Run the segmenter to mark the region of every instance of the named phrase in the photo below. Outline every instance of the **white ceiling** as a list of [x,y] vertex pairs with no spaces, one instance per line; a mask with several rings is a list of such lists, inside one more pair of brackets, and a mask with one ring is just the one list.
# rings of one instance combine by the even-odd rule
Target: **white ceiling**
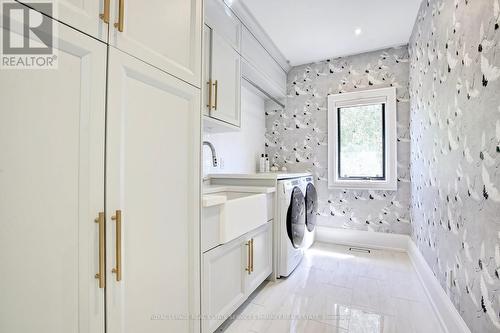
[[[323,60],[334,57],[356,54],[388,47],[402,45],[408,42],[416,17],[421,0],[241,0],[283,54],[290,62],[292,66]],[[355,30],[360,28],[362,32],[359,36],[355,35]]]

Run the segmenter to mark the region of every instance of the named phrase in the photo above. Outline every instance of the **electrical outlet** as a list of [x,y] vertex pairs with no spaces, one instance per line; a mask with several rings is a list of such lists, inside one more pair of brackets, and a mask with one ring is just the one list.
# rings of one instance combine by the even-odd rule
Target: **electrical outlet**
[[448,287],[449,289],[453,288],[453,284],[454,278],[453,270],[449,270],[448,275]]
[[225,166],[224,160],[221,156],[219,159],[219,166],[221,170],[223,170]]

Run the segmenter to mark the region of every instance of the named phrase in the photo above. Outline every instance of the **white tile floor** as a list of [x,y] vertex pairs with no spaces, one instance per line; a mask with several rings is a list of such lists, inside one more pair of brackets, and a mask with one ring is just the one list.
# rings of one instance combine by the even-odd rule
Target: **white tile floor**
[[324,332],[355,333],[361,332],[366,333],[438,333],[442,331],[406,253],[375,250],[369,254],[349,251],[347,247],[325,244],[315,244],[308,252],[297,269],[286,279],[281,279],[276,282],[269,282],[253,294],[250,298],[235,314],[236,319],[228,320],[217,332],[236,333],[250,332],[259,333],[303,332],[320,333]]

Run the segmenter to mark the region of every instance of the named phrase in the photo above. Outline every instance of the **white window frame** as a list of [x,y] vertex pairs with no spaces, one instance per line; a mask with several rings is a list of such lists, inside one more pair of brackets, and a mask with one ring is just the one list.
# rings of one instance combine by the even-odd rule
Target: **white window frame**
[[[396,88],[391,87],[337,94],[328,96],[328,189],[358,189],[381,190],[397,190],[397,117]],[[338,150],[338,109],[340,108],[376,104],[385,103],[385,138],[384,142],[385,154],[385,180],[367,179],[356,180],[352,179],[339,179]]]

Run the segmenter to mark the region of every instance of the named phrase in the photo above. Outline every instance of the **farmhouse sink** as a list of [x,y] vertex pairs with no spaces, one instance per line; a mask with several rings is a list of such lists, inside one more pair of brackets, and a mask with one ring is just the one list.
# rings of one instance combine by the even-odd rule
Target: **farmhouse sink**
[[267,204],[267,199],[265,193],[227,191],[221,191],[203,195],[203,204],[204,216],[208,213],[211,208],[218,207],[216,212],[219,230],[218,234],[219,238],[218,243],[222,244],[230,241],[266,223],[268,219]]

